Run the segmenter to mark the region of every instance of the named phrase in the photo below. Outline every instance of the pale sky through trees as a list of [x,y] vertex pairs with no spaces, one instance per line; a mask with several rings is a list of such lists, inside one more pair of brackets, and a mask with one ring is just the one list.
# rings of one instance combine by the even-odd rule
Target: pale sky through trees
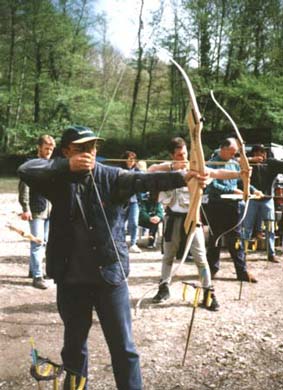
[[[139,15],[141,4],[141,0],[98,0],[95,6],[97,11],[103,11],[106,13],[108,21],[108,30],[109,28],[108,38],[114,46],[119,48],[125,56],[129,55],[131,51],[137,47],[137,38]],[[143,23],[144,21],[144,37],[143,42],[147,42],[148,38],[152,31],[152,27],[147,25],[150,19],[150,12],[157,10],[160,5],[160,0],[144,0]],[[172,18],[170,3],[170,0],[166,0],[162,21],[163,24],[169,25]]]

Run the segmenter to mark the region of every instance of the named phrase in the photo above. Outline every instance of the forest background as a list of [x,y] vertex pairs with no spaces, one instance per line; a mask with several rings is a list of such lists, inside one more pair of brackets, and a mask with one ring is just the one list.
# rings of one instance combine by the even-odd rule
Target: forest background
[[25,156],[33,153],[37,138],[40,134],[49,133],[59,139],[63,128],[69,124],[82,124],[91,127],[106,139],[102,152],[107,158],[118,158],[124,149],[134,149],[142,159],[167,158],[166,146],[169,139],[175,135],[182,135],[189,141],[186,115],[188,107],[188,93],[183,78],[175,67],[158,57],[159,48],[166,49],[185,70],[191,79],[201,111],[205,118],[204,129],[202,135],[207,156],[231,131],[231,126],[212,101],[209,93],[212,88],[216,97],[237,123],[247,142],[270,142],[283,143],[283,0],[171,0],[170,4],[174,21],[172,26],[166,28],[161,24],[164,8],[164,1],[160,0],[160,7],[153,12],[146,27],[150,34],[150,39],[144,37],[144,0],[138,0],[137,25],[136,37],[131,56],[126,56],[111,44],[109,37],[109,26],[106,14],[98,12],[95,0],[0,0],[0,160],[11,162],[17,156]]

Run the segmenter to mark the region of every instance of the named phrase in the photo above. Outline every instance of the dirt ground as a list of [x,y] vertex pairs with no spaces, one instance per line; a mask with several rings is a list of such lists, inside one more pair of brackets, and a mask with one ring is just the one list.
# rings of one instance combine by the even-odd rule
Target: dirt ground
[[[259,280],[258,284],[244,283],[241,298],[239,299],[240,283],[236,281],[234,267],[228,255],[224,250],[222,256],[222,268],[214,284],[221,307],[219,312],[210,312],[201,308],[197,308],[185,365],[182,363],[188,328],[192,312],[192,304],[182,300],[182,280],[197,282],[196,266],[192,263],[185,263],[171,288],[173,298],[160,305],[153,305],[150,300],[155,291],[146,296],[137,314],[134,309],[139,298],[151,287],[157,285],[160,274],[161,254],[159,250],[148,251],[144,248],[141,254],[131,254],[131,270],[129,285],[133,310],[133,327],[136,345],[141,357],[141,365],[145,390],[171,390],[175,389],[194,390],[219,389],[236,390],[283,390],[283,322],[282,303],[283,297],[282,248],[277,248],[282,260],[280,264],[266,263],[264,252],[248,253],[249,268]],[[27,230],[27,225],[16,215],[20,211],[15,194],[0,194],[0,234],[1,240],[0,263],[0,343],[1,347],[0,362],[0,390],[18,390],[37,389],[37,383],[29,373],[31,362],[30,349],[30,338],[33,337],[40,355],[60,363],[60,351],[62,344],[63,327],[57,312],[55,300],[56,287],[50,279],[48,290],[36,290],[31,285],[31,280],[27,278],[28,268],[29,242],[5,227],[6,222],[10,222]],[[95,312],[93,316],[93,325],[89,339],[90,357],[89,390],[115,390],[109,356]],[[52,389],[52,383],[47,382],[41,385],[41,389]],[[193,297],[192,289],[188,294]]]

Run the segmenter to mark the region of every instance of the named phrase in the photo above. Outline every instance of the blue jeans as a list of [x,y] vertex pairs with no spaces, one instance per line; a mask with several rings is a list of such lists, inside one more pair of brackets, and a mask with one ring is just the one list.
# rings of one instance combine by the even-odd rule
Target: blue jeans
[[30,230],[31,234],[38,238],[42,240],[42,244],[34,243],[36,242],[31,241],[30,250],[30,270],[32,274],[33,278],[42,277],[43,275],[43,271],[42,267],[45,254],[45,244],[48,238],[49,228],[49,219],[44,219],[36,218],[30,221],[29,220],[30,226]]
[[243,222],[243,235],[244,239],[250,239],[252,235],[255,223],[259,217],[263,223],[265,220],[266,222],[271,221],[273,222],[269,225],[270,229],[266,229],[266,243],[268,251],[268,256],[271,256],[275,254],[275,243],[274,222],[275,218],[274,203],[273,199],[254,200],[250,199],[247,214]]
[[131,202],[128,207],[127,214],[128,225],[128,229],[130,236],[130,244],[131,246],[136,244],[137,240],[138,229],[139,215],[139,207],[138,202]]
[[117,388],[120,390],[142,390],[142,384],[139,360],[132,337],[131,316],[127,283],[125,282],[118,286],[114,286],[101,281],[93,285],[75,286],[77,285],[58,285],[57,292],[57,301],[59,313],[64,323],[64,345],[62,351],[62,357],[65,369],[69,373],[65,380],[64,389],[69,390],[69,374],[71,373],[76,374],[78,381],[81,376],[87,377],[88,371],[88,354],[87,339],[92,323],[93,307],[95,308],[111,355],[112,365]]

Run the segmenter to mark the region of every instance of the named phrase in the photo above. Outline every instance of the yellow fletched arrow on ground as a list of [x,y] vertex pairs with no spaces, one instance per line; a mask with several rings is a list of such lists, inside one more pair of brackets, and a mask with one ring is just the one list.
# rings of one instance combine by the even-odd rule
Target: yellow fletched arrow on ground
[[19,234],[24,238],[30,241],[32,241],[39,244],[42,244],[43,242],[40,238],[36,237],[30,233],[28,233],[21,229],[12,225],[13,224],[8,223],[7,222],[6,227],[13,231],[17,232]]

